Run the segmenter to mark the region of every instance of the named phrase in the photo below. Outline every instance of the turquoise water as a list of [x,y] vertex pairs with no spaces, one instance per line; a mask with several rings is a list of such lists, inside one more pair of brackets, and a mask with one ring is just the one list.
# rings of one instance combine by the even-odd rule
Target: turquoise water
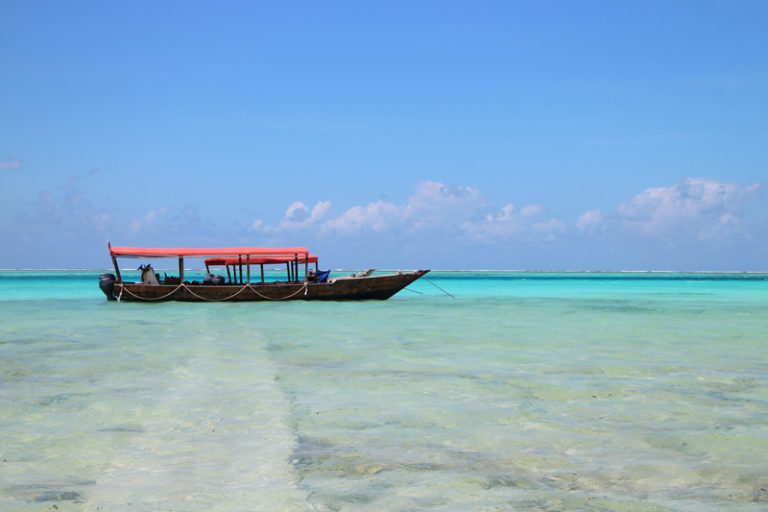
[[353,303],[145,304],[107,302],[97,287],[98,272],[0,271],[0,510],[207,511],[373,511],[390,510],[763,511],[768,502],[768,276],[751,274],[538,274],[471,272],[432,273],[389,300]]

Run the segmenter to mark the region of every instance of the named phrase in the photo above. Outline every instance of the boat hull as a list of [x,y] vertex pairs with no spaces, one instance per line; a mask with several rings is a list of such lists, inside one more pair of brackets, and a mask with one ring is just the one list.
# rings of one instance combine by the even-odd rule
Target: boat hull
[[114,296],[121,301],[155,302],[160,301],[213,302],[230,301],[234,302],[251,301],[316,300],[386,300],[428,272],[428,270],[360,277],[344,277],[332,279],[325,283],[301,282],[285,282],[213,285],[195,284],[168,285],[164,284],[156,285],[140,283],[114,283]]

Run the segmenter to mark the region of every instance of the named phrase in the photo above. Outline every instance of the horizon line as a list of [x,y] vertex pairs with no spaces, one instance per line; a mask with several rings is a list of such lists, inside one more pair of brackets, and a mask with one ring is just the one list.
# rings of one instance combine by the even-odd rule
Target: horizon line
[[[768,270],[668,270],[631,269],[613,270],[603,270],[573,269],[569,270],[541,269],[478,269],[466,268],[464,269],[428,269],[432,272],[476,272],[489,273],[493,272],[512,273],[611,273],[644,274],[656,273],[662,274],[768,274]],[[81,267],[64,267],[60,268],[48,267],[41,267],[15,268],[0,268],[0,271],[77,271],[86,272],[107,271],[114,270],[114,268],[102,267],[91,268]],[[334,268],[330,271],[338,272],[357,271],[365,267],[350,267],[346,268]],[[386,268],[375,270],[381,272],[410,271],[419,269]],[[178,267],[166,268],[157,267],[156,270],[169,271],[178,271]],[[185,268],[184,271],[198,271],[205,270],[205,268]],[[275,271],[285,271],[281,268],[266,269],[264,270]],[[126,269],[122,272],[135,272],[135,270]]]

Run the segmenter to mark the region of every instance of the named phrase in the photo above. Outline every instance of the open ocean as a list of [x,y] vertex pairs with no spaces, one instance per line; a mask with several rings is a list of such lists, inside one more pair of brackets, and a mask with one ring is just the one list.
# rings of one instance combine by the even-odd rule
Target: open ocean
[[483,272],[432,272],[388,301],[247,303],[109,303],[98,288],[97,271],[1,271],[0,276],[0,510],[5,511],[507,511],[768,511],[768,274],[562,274]]

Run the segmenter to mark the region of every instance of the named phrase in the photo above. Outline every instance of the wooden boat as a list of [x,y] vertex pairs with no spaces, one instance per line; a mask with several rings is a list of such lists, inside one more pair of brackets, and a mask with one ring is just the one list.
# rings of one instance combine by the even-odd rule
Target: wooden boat
[[[371,275],[373,270],[350,275],[332,277],[318,268],[318,258],[302,247],[280,248],[152,248],[114,247],[107,243],[116,274],[102,274],[98,284],[109,300],[128,301],[192,301],[209,302],[232,301],[331,300],[348,300],[387,299],[430,271],[422,270]],[[137,282],[123,282],[117,258],[147,259],[152,258],[178,258],[178,276],[158,277],[150,266],[142,266],[142,280]],[[184,257],[205,258],[207,275],[203,282],[184,280]],[[285,264],[287,273],[286,281],[264,281],[264,265]],[[226,266],[227,277],[211,274],[210,267]],[[260,277],[252,280],[252,266],[260,267]],[[314,263],[314,269],[310,270],[309,263]]]

